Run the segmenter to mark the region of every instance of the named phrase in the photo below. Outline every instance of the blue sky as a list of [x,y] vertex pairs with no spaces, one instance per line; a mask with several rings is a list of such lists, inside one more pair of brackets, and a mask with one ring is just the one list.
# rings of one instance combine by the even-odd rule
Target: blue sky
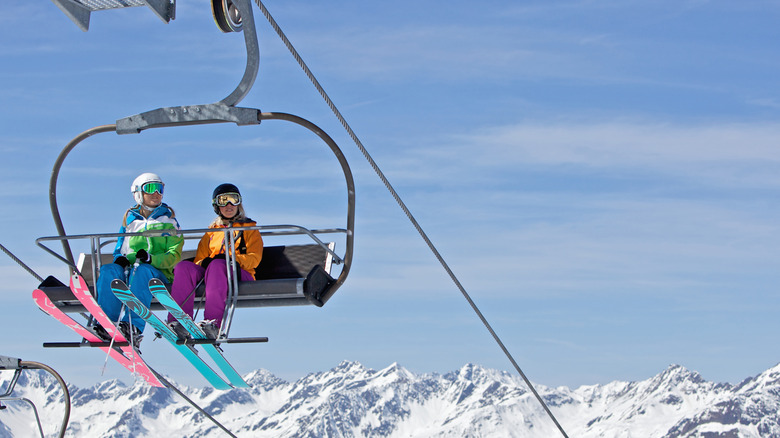
[[[780,2],[676,1],[301,2],[267,1],[269,9],[531,380],[551,387],[645,379],[676,363],[701,373],[707,380],[737,382],[778,363],[780,214],[780,86]],[[65,268],[33,244],[37,237],[55,235],[47,198],[49,178],[56,156],[69,140],[86,129],[159,107],[216,102],[231,93],[244,71],[243,36],[222,34],[214,27],[207,0],[179,2],[176,20],[166,25],[144,8],[93,13],[89,32],[81,32],[52,2],[12,0],[0,3],[0,123],[2,243],[40,273],[67,277]],[[228,345],[225,352],[242,374],[261,367],[290,380],[352,359],[375,369],[397,362],[415,372],[447,372],[470,362],[511,371],[508,362],[256,8],[261,56],[257,83],[240,105],[295,114],[317,123],[341,145],[351,163],[357,186],[356,257],[347,283],[326,306],[242,310],[232,328],[235,336],[269,336],[268,345]],[[156,171],[166,180],[166,196],[184,228],[204,228],[213,216],[208,200],[213,186],[228,180],[241,186],[249,215],[265,224],[294,223],[312,228],[344,226],[344,188],[334,158],[305,134],[267,122],[259,127],[220,126],[155,130],[128,136],[105,134],[86,140],[66,160],[59,182],[60,207],[68,233],[114,232],[132,200],[128,185],[139,172]],[[7,331],[0,354],[48,363],[76,385],[97,383],[104,356],[100,351],[44,349],[41,342],[72,340],[71,332],[37,310],[29,295],[38,283],[3,255],[2,315]],[[204,385],[177,354],[147,331],[143,357],[155,368],[181,382]],[[105,376],[131,379],[119,366],[110,363]]]

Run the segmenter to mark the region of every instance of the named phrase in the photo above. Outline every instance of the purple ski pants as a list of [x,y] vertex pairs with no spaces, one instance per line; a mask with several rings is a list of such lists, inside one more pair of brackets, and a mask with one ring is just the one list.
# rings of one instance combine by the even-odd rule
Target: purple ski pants
[[[184,311],[192,317],[194,312],[194,290],[200,281],[204,278],[205,288],[205,300],[204,319],[208,320],[213,319],[217,327],[221,327],[222,319],[224,314],[228,289],[226,260],[216,259],[210,262],[206,269],[190,261],[181,261],[175,266],[173,283],[171,289],[171,295]],[[254,281],[253,275],[240,268],[240,281]],[[168,314],[168,322],[176,321],[174,317]]]

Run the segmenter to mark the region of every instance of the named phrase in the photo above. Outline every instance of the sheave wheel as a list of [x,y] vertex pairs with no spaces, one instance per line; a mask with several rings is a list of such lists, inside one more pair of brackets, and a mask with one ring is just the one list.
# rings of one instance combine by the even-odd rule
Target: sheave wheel
[[220,30],[225,33],[234,32],[240,32],[242,29],[242,20],[240,12],[231,0],[211,0],[213,15],[215,22]]

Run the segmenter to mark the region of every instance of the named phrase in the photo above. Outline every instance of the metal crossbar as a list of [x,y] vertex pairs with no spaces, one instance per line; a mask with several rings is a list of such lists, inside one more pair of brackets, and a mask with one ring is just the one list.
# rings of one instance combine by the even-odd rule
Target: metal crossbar
[[68,0],[81,5],[87,8],[91,11],[110,9],[115,9],[128,7],[145,6],[147,3],[143,0]]
[[175,0],[52,0],[54,4],[82,30],[86,32],[89,28],[91,12],[105,10],[131,7],[148,6],[160,19],[166,23],[175,18]]

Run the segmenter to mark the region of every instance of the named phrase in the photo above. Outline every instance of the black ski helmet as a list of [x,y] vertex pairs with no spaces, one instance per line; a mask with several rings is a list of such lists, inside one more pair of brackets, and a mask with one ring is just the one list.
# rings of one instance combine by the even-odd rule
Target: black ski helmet
[[216,199],[218,195],[228,193],[236,193],[240,195],[240,191],[239,191],[238,187],[233,184],[229,183],[224,183],[217,186],[214,190],[212,196],[212,203],[215,213],[220,214],[218,205],[217,207]]

